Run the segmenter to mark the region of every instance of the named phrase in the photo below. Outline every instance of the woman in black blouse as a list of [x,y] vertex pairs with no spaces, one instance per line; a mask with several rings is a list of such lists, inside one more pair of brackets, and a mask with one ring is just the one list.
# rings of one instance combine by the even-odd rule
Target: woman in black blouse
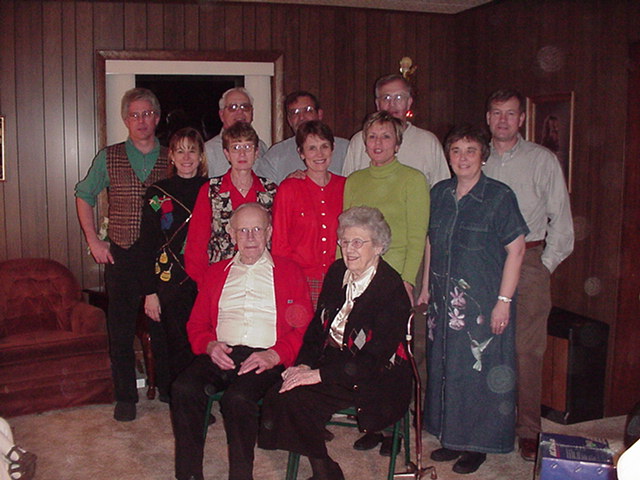
[[[152,185],[146,192],[143,210],[140,241],[146,253],[142,281],[145,294],[145,312],[154,322],[161,322],[166,334],[166,345],[168,352],[169,384],[192,361],[193,357],[186,332],[186,324],[197,293],[196,283],[184,271],[183,253],[189,223],[199,189],[207,180],[207,165],[203,139],[198,131],[190,127],[177,130],[170,139],[169,148],[170,165],[167,178]],[[160,390],[161,399],[169,393]]]

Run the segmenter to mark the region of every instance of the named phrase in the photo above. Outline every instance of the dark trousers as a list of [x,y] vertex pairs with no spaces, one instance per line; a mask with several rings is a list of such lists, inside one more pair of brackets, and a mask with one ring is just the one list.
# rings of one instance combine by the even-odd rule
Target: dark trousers
[[[141,261],[142,256],[140,248],[135,244],[130,249],[124,249],[112,243],[111,250],[115,264],[107,264],[105,270],[105,280],[108,298],[107,330],[108,328],[111,366],[116,400],[124,402],[137,402],[138,398],[136,383],[135,364],[135,355],[133,345],[136,329],[136,322],[140,306],[142,292],[139,276],[142,268]],[[156,366],[156,382],[160,391],[168,391],[168,373],[166,353],[166,347],[161,346],[164,334],[161,325],[149,320],[149,327]]]
[[187,334],[186,327],[197,293],[197,286],[193,280],[187,279],[183,284],[159,284],[158,289],[158,295],[160,299],[162,324],[166,338],[166,344],[168,353],[170,384],[174,381],[181,372],[196,358],[191,349]]
[[328,384],[320,383],[312,385],[297,387],[284,393],[278,393],[280,383],[270,389],[264,400],[259,440],[259,447],[266,449],[277,449],[289,451],[313,458],[326,458],[328,455],[325,438],[325,426],[335,412],[355,405],[356,395],[354,391],[337,384]]
[[171,410],[175,441],[175,457],[176,479],[186,480],[193,476],[195,480],[203,480],[203,453],[204,449],[203,426],[207,400],[204,388],[207,384],[212,384],[217,391],[225,391],[221,401],[221,407],[227,439],[229,464],[229,480],[252,480],[254,452],[259,423],[259,401],[270,387],[279,380],[284,367],[278,366],[259,374],[252,372],[242,375],[236,375],[240,364],[252,353],[261,349],[238,346],[234,348],[231,356],[237,367],[232,370],[222,370],[214,364],[207,355],[200,355],[183,371],[173,383],[171,393]]

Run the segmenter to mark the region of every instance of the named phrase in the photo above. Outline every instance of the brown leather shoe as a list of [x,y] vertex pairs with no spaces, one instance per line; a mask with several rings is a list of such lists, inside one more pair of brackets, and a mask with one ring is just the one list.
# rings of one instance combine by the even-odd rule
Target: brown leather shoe
[[536,439],[528,438],[520,438],[519,443],[520,453],[522,458],[527,461],[535,461],[537,452],[538,443]]

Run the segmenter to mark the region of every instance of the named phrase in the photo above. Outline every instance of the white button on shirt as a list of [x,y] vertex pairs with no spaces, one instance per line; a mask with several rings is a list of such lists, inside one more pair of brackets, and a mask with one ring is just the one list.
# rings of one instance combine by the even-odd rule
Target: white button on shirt
[[230,270],[221,294],[219,302],[218,323],[216,331],[218,340],[232,346],[241,345],[256,348],[269,348],[276,344],[276,307],[273,270],[273,260],[269,252],[265,251],[257,262],[251,265],[244,264],[240,261],[238,253],[229,265]]

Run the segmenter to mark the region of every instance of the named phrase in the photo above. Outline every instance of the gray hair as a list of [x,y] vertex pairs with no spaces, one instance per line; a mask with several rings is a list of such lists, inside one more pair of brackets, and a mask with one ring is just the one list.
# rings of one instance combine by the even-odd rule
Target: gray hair
[[151,104],[152,108],[159,117],[161,113],[161,110],[159,100],[153,92],[145,88],[134,88],[125,92],[121,101],[121,114],[123,121],[126,121],[130,104],[136,101],[142,100],[147,101]]
[[339,219],[339,225],[337,230],[337,234],[340,239],[346,229],[352,227],[358,227],[366,229],[371,233],[372,241],[374,245],[382,248],[382,254],[386,253],[391,242],[391,230],[381,211],[376,208],[365,206],[352,207],[340,214]]
[[241,93],[247,96],[251,105],[255,104],[254,103],[254,99],[247,89],[243,87],[234,87],[224,92],[219,100],[219,109],[222,110],[226,107],[226,99],[229,94],[236,92]]

